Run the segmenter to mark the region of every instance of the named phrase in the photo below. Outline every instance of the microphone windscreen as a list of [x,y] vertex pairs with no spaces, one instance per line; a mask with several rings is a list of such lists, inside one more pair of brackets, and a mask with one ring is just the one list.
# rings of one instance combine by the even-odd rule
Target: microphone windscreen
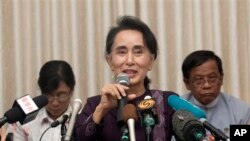
[[7,119],[7,122],[11,124],[16,122],[21,119],[25,118],[25,114],[17,107],[14,107],[10,109],[11,110],[6,111],[4,115]]
[[116,79],[116,83],[122,84],[123,85],[128,86],[130,82],[129,76],[125,73],[122,73],[118,74],[118,75]]
[[123,109],[123,118],[124,122],[127,122],[128,119],[134,119],[136,123],[137,120],[138,122],[138,118],[136,108],[133,104],[126,104]]
[[197,131],[203,133],[204,136],[205,134],[205,130],[201,123],[193,116],[193,114],[185,110],[178,110],[173,114],[172,121],[173,129],[175,133],[180,140],[190,141],[194,140],[194,135],[193,133]]
[[39,96],[33,98],[33,100],[39,109],[40,109],[48,104],[48,100],[47,96],[43,95],[39,95]]
[[176,95],[172,95],[168,97],[168,101],[167,101],[170,106],[176,111],[181,110],[179,109],[183,109],[187,111],[192,113],[196,118],[206,118],[206,113],[198,107],[194,105],[188,101]]

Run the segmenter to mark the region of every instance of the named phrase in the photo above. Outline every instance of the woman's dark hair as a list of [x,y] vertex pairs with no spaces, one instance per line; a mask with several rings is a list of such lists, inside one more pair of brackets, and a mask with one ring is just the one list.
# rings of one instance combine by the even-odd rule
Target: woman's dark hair
[[[106,55],[110,54],[112,50],[112,46],[114,42],[116,36],[120,31],[127,30],[136,30],[142,33],[144,43],[149,50],[152,55],[153,53],[155,59],[157,58],[157,54],[158,48],[157,41],[153,33],[147,25],[139,19],[135,17],[131,16],[121,16],[117,21],[117,26],[112,27],[109,32],[106,39]],[[149,88],[150,79],[146,76],[144,83],[145,88]]]
[[60,60],[51,60],[53,61],[46,62],[42,67],[39,74],[38,84],[43,95],[44,94],[45,94],[53,91],[57,89],[59,85],[59,82],[63,81],[64,82],[69,86],[71,90],[74,90],[75,83],[75,79],[73,71],[71,67],[67,62]]
[[183,76],[184,78],[189,79],[189,74],[192,69],[203,64],[204,63],[209,60],[215,60],[220,74],[223,75],[223,71],[222,62],[220,58],[212,51],[206,50],[198,50],[200,51],[195,51],[188,55],[185,59],[182,65],[182,70]]

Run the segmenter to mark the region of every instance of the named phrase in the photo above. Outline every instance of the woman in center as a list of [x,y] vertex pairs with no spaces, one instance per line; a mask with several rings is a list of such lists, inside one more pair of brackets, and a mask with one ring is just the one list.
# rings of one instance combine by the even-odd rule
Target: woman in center
[[107,36],[106,43],[106,60],[115,77],[124,72],[129,78],[129,82],[128,86],[117,83],[111,83],[103,86],[100,91],[100,95],[88,98],[86,103],[81,113],[78,117],[76,123],[76,130],[77,138],[82,141],[114,141],[127,140],[122,138],[124,133],[123,127],[120,126],[117,121],[118,102],[126,96],[129,104],[134,104],[138,111],[137,104],[144,100],[146,96],[150,98],[150,97],[156,100],[155,106],[156,114],[155,118],[156,122],[155,125],[149,125],[152,130],[149,136],[147,136],[146,129],[147,123],[143,122],[143,115],[135,124],[135,135],[137,141],[144,141],[148,140],[153,141],[170,141],[173,134],[171,121],[172,119],[173,110],[167,103],[167,98],[173,94],[177,95],[177,94],[169,91],[151,90],[149,88],[150,79],[147,77],[147,73],[151,70],[157,57],[157,42],[155,36],[147,25],[138,18],[129,16],[124,16],[118,19],[117,26],[111,28]]

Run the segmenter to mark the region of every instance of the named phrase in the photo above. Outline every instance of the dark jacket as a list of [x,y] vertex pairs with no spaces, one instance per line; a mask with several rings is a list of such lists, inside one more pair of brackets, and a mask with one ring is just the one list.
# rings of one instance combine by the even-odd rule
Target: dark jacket
[[[122,134],[121,130],[117,123],[117,109],[114,109],[108,112],[102,120],[100,125],[93,122],[92,115],[100,101],[100,95],[92,97],[88,98],[86,103],[81,113],[77,118],[76,123],[76,136],[77,140],[84,141],[120,141]],[[157,124],[153,128],[151,135],[151,141],[170,141],[173,134],[172,126],[172,122],[171,122],[174,111],[167,103],[167,97],[175,93],[167,91],[151,90],[147,90],[142,96],[138,97],[132,101],[128,102],[135,105],[144,99],[145,96],[148,95],[156,99],[156,105],[158,113],[158,120]],[[135,125],[136,139],[138,141],[146,141],[147,137],[146,135],[145,128],[141,123],[141,118]]]

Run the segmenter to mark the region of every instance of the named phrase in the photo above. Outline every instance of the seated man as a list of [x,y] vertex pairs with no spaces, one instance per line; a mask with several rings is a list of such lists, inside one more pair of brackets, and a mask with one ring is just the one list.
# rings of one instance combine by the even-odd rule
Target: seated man
[[[61,137],[64,132],[64,125],[62,129],[60,125],[54,128],[49,128],[54,121],[66,112],[67,112],[68,108],[70,109],[70,101],[73,94],[75,83],[75,79],[73,71],[71,67],[67,62],[59,60],[53,60],[45,63],[42,67],[39,74],[38,83],[42,95],[46,95],[49,101],[48,105],[40,110],[34,120],[21,126],[19,123],[10,124],[7,129],[7,133],[13,133],[14,141],[61,141]],[[64,123],[67,125],[69,122]]]
[[203,50],[199,50],[201,51],[196,51],[188,55],[185,59],[182,65],[183,80],[187,89],[191,92],[182,96],[182,97],[187,100],[199,107],[206,112],[208,121],[217,128],[224,132],[225,134],[229,136],[229,130],[230,124],[248,124],[250,119],[250,106],[240,100],[221,91],[221,87],[223,84],[223,73],[222,62],[220,58],[211,51]]

